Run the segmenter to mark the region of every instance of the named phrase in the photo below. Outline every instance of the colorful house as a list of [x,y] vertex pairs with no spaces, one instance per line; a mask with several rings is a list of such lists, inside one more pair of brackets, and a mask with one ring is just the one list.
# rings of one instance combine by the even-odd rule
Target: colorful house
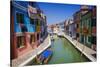
[[73,21],[73,19],[69,19],[69,36],[73,38],[76,38],[76,25]]
[[[97,9],[93,7],[94,8],[88,9],[88,11],[86,13],[82,14],[81,18],[80,27],[80,42],[84,44],[88,47],[93,48],[95,51],[96,47],[96,16],[95,12],[96,14],[96,10],[94,13],[93,10]],[[95,18],[93,18],[93,14],[94,16]],[[94,31],[94,32],[93,33],[93,31]],[[94,15],[94,14],[95,14],[95,15]]]
[[79,35],[80,31],[80,27],[81,15],[81,11],[80,10],[76,12],[73,16],[73,21],[76,25],[76,31],[75,29],[76,33],[76,40],[78,40],[80,36]]
[[22,1],[11,1],[11,36],[10,34],[11,38],[11,59],[15,59],[18,58],[18,57],[23,55],[32,50],[36,48],[40,45],[41,41],[41,38],[45,39],[47,35],[47,31],[46,29],[47,25],[46,21],[46,17],[40,9],[37,4],[38,3],[33,2],[29,2],[25,1],[26,2]]
[[69,20],[65,20],[64,25],[64,29],[66,34],[69,35]]
[[65,19],[64,25],[65,33],[71,37],[74,38],[76,38],[76,23],[72,20],[74,19],[67,19],[66,21]]

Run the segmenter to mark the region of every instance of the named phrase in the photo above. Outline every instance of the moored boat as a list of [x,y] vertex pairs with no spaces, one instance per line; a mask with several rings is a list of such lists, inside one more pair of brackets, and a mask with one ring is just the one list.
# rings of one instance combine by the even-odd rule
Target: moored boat
[[52,48],[49,48],[47,49],[39,55],[39,57],[35,60],[39,61],[36,63],[41,64],[47,64],[51,57],[53,53],[51,49]]

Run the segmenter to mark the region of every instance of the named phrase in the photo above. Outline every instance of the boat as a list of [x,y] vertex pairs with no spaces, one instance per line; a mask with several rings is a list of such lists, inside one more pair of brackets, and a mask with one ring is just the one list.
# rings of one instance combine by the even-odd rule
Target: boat
[[52,35],[51,37],[51,41],[54,41],[54,37]]
[[53,53],[51,49],[52,48],[49,48],[47,49],[40,54],[37,60],[38,60],[38,64],[47,64],[51,57]]

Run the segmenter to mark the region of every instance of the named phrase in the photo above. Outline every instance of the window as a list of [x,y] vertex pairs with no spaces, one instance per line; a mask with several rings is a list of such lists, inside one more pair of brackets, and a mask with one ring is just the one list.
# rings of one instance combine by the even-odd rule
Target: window
[[89,29],[90,24],[89,19],[87,19],[87,26]]
[[41,32],[41,39],[43,36],[43,32]]
[[91,33],[91,27],[92,29],[91,24],[91,19],[87,20],[89,21],[88,24],[89,33]]
[[42,27],[44,22],[42,21],[41,21],[40,24]]
[[87,24],[87,20],[84,20],[83,26],[86,26]]
[[39,40],[39,32],[37,35],[37,40]]
[[80,27],[82,27],[82,20],[80,23]]
[[79,33],[77,33],[76,36],[79,37]]
[[89,21],[89,26],[91,26],[91,22],[92,23],[90,18]]
[[30,23],[34,25],[35,25],[34,19],[30,19]]
[[38,24],[40,27],[40,20],[38,20]]
[[77,23],[77,28],[79,28],[79,25]]
[[21,31],[23,32],[27,32],[27,27],[25,26],[21,26]]
[[81,35],[81,42],[84,43],[84,35]]
[[37,19],[35,19],[36,25],[40,26],[38,25],[40,25],[40,21]]
[[20,48],[24,47],[25,42],[24,39],[25,41],[24,37],[25,36],[18,36],[17,39],[17,47]]
[[84,24],[84,20],[83,22],[82,20],[81,25],[80,27],[83,28]]
[[30,43],[34,43],[35,41],[35,35],[31,35],[30,42]]
[[95,44],[96,44],[96,36],[93,36],[92,39],[92,43]]
[[93,19],[92,22],[92,26],[96,26],[96,19]]
[[91,43],[91,38],[92,37],[88,36],[88,42]]
[[20,13],[16,13],[17,23],[24,23],[24,14]]
[[38,19],[35,19],[35,22],[37,26],[38,24]]

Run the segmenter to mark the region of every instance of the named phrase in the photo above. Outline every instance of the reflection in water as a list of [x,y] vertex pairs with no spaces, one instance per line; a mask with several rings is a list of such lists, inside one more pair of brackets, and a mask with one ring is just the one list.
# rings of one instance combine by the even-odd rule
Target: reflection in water
[[53,55],[51,59],[48,64],[53,64],[64,63],[68,63],[81,62],[85,62],[89,61],[85,56],[81,56],[81,53],[70,43],[67,39],[60,37],[60,38],[56,36],[55,39],[56,40],[51,43],[53,45],[51,46],[53,51]]

